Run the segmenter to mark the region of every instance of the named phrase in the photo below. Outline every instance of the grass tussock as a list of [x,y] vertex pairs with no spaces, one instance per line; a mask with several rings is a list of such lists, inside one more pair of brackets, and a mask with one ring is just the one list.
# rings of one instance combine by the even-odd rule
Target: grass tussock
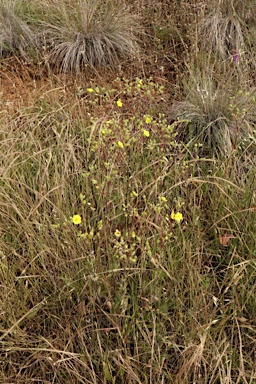
[[240,21],[233,16],[223,16],[222,12],[215,9],[212,14],[209,14],[204,20],[200,32],[202,36],[203,48],[208,50],[211,52],[217,52],[224,58],[235,55],[238,52],[242,52],[244,45],[244,38]]
[[138,57],[139,48],[138,43],[138,33],[140,29],[138,22],[138,17],[130,12],[125,4],[119,1],[110,1],[104,2],[100,0],[95,1],[89,0],[84,0],[75,3],[71,1],[53,2],[46,13],[43,21],[42,19],[42,30],[40,40],[44,42],[46,48],[46,52],[50,64],[64,72],[78,72],[87,67],[102,67],[106,66],[115,67],[121,58],[128,59]]
[[202,17],[198,24],[199,45],[206,51],[211,54],[214,53],[219,55],[222,60],[232,59],[236,62],[241,61],[244,55],[249,56],[248,48],[251,49],[253,44],[255,29],[255,20],[254,16],[255,12],[255,3],[252,1],[242,1],[241,0],[228,2],[224,1],[216,1],[205,5]]
[[20,2],[16,0],[0,0],[0,22],[1,26],[0,39],[0,59],[1,59],[10,55],[18,55],[24,59],[28,61],[30,57],[29,52],[31,53],[35,51],[36,47],[35,30],[28,23],[26,19],[26,13],[24,5]]
[[225,76],[218,76],[213,65],[211,69],[201,70],[197,67],[191,66],[188,70],[188,75],[184,82],[184,92],[186,95],[185,100],[173,104],[170,111],[170,118],[178,118],[183,121],[181,135],[186,142],[196,142],[206,146],[208,152],[229,155],[239,145],[250,142],[252,140],[255,144],[255,125],[256,121],[255,108],[255,88],[239,82],[236,74],[232,71],[226,72]]

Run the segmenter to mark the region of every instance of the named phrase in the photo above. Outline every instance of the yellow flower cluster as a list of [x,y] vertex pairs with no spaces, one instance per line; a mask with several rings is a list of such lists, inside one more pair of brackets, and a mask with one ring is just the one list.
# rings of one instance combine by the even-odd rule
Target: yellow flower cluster
[[182,213],[178,212],[175,213],[173,210],[171,213],[171,219],[175,221],[179,224],[181,224],[179,223],[183,220],[183,216]]
[[150,135],[149,131],[147,130],[143,130],[143,134],[145,137],[149,137]]
[[120,141],[119,140],[117,144],[119,148],[123,149],[124,148],[124,144]]

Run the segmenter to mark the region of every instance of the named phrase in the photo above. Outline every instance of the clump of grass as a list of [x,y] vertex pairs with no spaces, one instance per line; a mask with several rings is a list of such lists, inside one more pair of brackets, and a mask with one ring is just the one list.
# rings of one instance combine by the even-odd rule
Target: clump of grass
[[[255,126],[255,89],[246,87],[238,83],[232,72],[226,73],[226,76],[222,75],[217,77],[213,70],[194,70],[190,68],[188,78],[184,86],[185,100],[177,103],[174,103],[171,110],[171,116],[183,120],[181,125],[184,129],[181,135],[186,142],[198,142],[202,144],[206,151],[217,154],[219,152],[227,156],[239,143],[252,137]],[[239,91],[236,88],[241,87]]]
[[131,14],[123,2],[117,1],[87,0],[83,0],[78,2],[67,1],[53,2],[46,13],[42,28],[41,40],[45,45],[49,55],[48,59],[50,64],[64,72],[70,71],[78,72],[83,68],[109,66],[114,68],[121,58],[134,58],[138,53],[138,37],[139,27],[136,14]]
[[217,52],[224,58],[235,55],[235,52],[241,52],[244,46],[244,39],[241,25],[240,21],[233,16],[224,16],[220,10],[215,10],[205,18],[201,27],[200,31],[202,38],[202,45],[205,50],[212,52]]
[[21,57],[26,60],[29,60],[31,52],[36,50],[36,45],[35,32],[26,20],[26,16],[22,2],[15,0],[0,0],[0,22],[1,26],[0,37],[0,58],[8,56],[12,54],[17,55]]
[[237,57],[234,55],[243,55],[250,45],[252,40],[251,29],[253,30],[252,14],[254,13],[255,4],[251,0],[245,1],[237,1],[233,0],[229,2],[223,1],[213,2],[206,6],[206,14],[199,24],[199,38],[201,47],[205,50],[212,53],[214,52],[219,54],[222,59],[226,59],[232,57]]

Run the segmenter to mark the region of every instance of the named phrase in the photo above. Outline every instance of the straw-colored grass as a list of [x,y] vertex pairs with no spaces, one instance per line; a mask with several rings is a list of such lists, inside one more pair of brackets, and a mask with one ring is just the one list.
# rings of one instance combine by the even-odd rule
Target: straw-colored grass
[[15,0],[0,0],[0,23],[1,27],[0,34],[0,59],[8,56],[12,54],[21,56],[24,60],[29,60],[30,56],[29,53],[35,52],[36,46],[35,32],[31,26],[27,22],[22,2]]
[[[56,74],[25,80],[1,64],[0,126],[0,382],[8,384],[48,383],[61,384],[146,384],[155,383],[178,384],[255,384],[256,317],[255,254],[256,245],[255,194],[256,187],[255,114],[254,85],[249,66],[247,72],[203,51],[192,31],[198,30],[196,9],[209,6],[209,2],[184,1],[180,7],[172,2],[172,7],[151,0],[131,4],[140,16],[148,17],[142,23],[155,33],[142,36],[150,60],[141,62],[140,72],[128,78],[100,77],[82,70],[88,63],[74,60],[76,51],[72,44],[72,55],[51,56],[58,68],[67,71],[79,72],[80,76]],[[45,16],[29,8],[36,26],[42,26],[42,18],[50,27],[48,36],[41,34],[42,56],[46,61],[56,48],[62,26],[66,42],[68,25],[75,35],[80,27],[81,9],[69,1],[65,1],[66,19],[62,2],[48,1],[44,0]],[[183,19],[192,21],[186,28],[177,22],[175,39],[170,38],[171,24]],[[180,103],[169,121],[170,107],[173,103],[170,93],[176,95]],[[173,64],[173,77],[168,78],[164,69]],[[155,28],[154,21],[160,22],[162,16],[165,30]],[[107,55],[96,64],[113,64]],[[155,11],[144,7],[156,4]],[[170,42],[178,44],[171,51]],[[130,66],[122,71],[131,73]],[[51,33],[55,40],[46,39]],[[50,9],[54,10],[50,23]]]

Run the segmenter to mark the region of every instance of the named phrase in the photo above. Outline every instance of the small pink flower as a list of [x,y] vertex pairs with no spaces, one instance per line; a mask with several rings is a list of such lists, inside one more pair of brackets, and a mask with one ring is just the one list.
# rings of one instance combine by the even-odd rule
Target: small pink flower
[[238,57],[239,59],[238,54],[235,50],[233,57],[233,62],[236,63],[238,62]]

